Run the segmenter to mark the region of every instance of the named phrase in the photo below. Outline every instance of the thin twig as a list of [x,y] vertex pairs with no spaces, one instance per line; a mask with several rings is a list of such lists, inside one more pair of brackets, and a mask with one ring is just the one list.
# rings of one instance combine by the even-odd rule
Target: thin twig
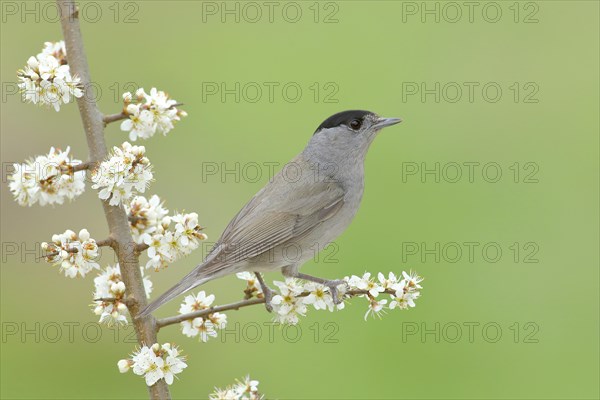
[[92,301],[99,301],[107,303],[114,303],[118,301],[125,304],[128,308],[134,303],[133,299],[123,298],[118,299],[116,298],[97,298]]
[[86,170],[90,169],[91,170],[97,164],[93,162],[85,162],[76,165],[72,167],[73,172],[77,172]]
[[125,119],[129,116],[125,112],[121,112],[121,113],[105,115],[103,117],[103,121],[105,125],[114,122]]
[[[105,125],[109,124],[110,123],[126,119],[130,116],[124,111],[120,112],[120,113],[104,115],[103,117],[103,121]],[[168,108],[171,108],[178,107],[183,105],[183,103],[177,103]]]
[[[217,312],[222,312],[232,310],[238,310],[241,308],[259,304],[265,304],[265,298],[253,298],[248,300],[244,300],[237,302],[219,306],[216,306],[193,312],[156,320],[156,325],[159,330],[163,327],[200,317],[204,317]],[[369,290],[349,290],[344,293],[344,297],[352,297],[364,295],[369,295]],[[395,291],[391,289],[387,289],[381,293],[391,294],[395,294]],[[304,292],[295,297],[305,297],[311,294],[309,292]]]

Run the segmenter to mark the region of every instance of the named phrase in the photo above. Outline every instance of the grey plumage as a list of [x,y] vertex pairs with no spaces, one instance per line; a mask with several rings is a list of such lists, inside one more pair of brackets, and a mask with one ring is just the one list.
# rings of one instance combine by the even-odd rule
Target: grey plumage
[[401,121],[394,118],[379,118],[376,114],[361,110],[352,110],[336,114],[326,120],[319,126],[303,152],[293,159],[260,190],[234,217],[202,264],[197,266],[178,283],[145,308],[138,316],[143,317],[175,297],[210,280],[241,271],[251,271],[257,273],[267,300],[267,308],[270,309],[271,290],[263,283],[260,272],[281,269],[284,275],[298,277],[322,283],[330,287],[336,301],[336,287],[342,282],[326,280],[299,273],[299,267],[336,238],[345,230],[358,210],[364,189],[364,159],[369,147],[379,130]]

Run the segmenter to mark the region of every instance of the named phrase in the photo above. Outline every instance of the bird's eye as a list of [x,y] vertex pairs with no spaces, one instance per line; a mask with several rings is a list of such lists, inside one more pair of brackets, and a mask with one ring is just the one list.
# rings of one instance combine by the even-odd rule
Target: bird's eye
[[360,129],[361,125],[362,125],[362,121],[357,119],[355,119],[351,121],[349,125],[351,129],[356,130]]

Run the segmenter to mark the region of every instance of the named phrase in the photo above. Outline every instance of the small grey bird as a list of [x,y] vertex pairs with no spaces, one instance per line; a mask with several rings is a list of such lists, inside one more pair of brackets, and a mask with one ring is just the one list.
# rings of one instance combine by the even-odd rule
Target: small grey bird
[[340,303],[337,287],[345,282],[341,280],[328,280],[300,273],[298,268],[343,233],[348,226],[358,210],[364,190],[364,162],[369,146],[382,128],[402,122],[397,118],[381,118],[372,112],[361,110],[351,110],[338,113],[326,119],[316,130],[305,149],[268,182],[238,213],[229,224],[202,264],[197,266],[179,282],[142,310],[139,317],[143,317],[177,296],[210,280],[243,271],[255,272],[265,297],[267,310],[271,311],[272,291],[265,283],[260,273],[280,269],[283,275],[320,283],[328,287],[335,302]]

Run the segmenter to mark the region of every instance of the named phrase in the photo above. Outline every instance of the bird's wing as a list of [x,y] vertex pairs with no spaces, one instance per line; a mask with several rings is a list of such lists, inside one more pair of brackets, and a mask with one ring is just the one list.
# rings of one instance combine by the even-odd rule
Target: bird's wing
[[272,249],[286,242],[290,242],[313,229],[321,223],[336,214],[344,203],[344,189],[336,182],[315,182],[309,179],[301,183],[275,182],[282,177],[276,176],[275,181],[271,182],[246,204],[227,227],[199,272],[203,275],[210,275],[216,273],[230,265],[259,255]]

